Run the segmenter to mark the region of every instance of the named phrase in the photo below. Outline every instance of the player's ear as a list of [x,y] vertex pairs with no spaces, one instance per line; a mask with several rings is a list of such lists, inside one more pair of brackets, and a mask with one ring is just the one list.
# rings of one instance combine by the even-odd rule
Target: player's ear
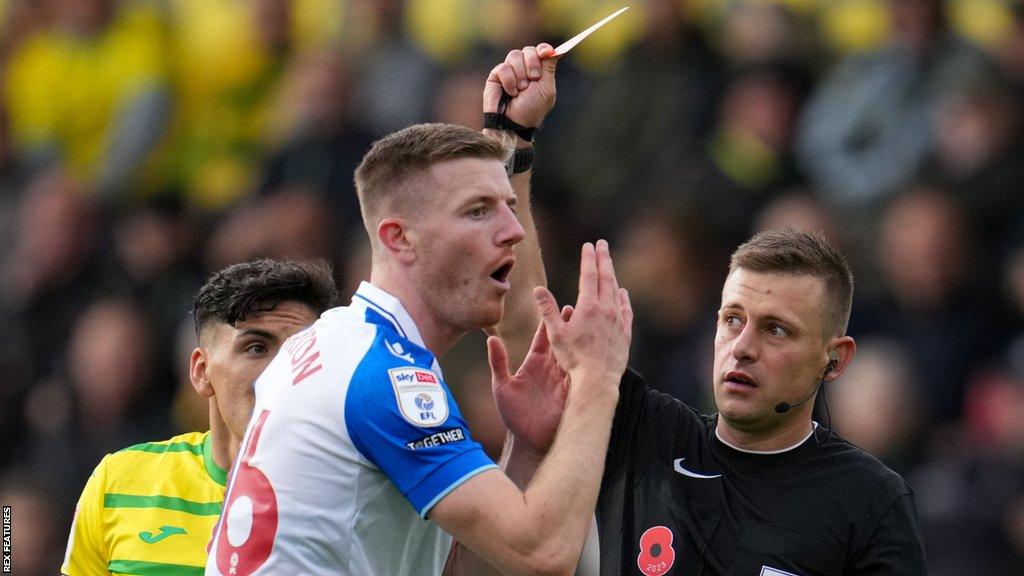
[[393,217],[382,220],[377,227],[377,233],[378,239],[385,250],[394,258],[403,263],[411,263],[416,259],[415,240],[416,236],[411,227],[409,221],[399,217]]
[[208,398],[214,396],[214,389],[208,375],[208,370],[207,351],[202,347],[196,347],[192,352],[190,359],[190,368],[189,372],[190,380],[195,390],[202,396]]

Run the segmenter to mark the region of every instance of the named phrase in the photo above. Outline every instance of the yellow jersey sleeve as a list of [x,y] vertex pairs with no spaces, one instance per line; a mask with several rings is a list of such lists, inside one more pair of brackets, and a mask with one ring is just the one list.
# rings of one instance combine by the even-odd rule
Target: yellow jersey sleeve
[[85,486],[77,504],[71,528],[64,560],[60,572],[66,576],[105,575],[110,574],[108,567],[108,548],[102,529],[103,523],[102,516],[104,512],[103,502],[106,482],[106,464],[108,460],[104,458],[92,473]]

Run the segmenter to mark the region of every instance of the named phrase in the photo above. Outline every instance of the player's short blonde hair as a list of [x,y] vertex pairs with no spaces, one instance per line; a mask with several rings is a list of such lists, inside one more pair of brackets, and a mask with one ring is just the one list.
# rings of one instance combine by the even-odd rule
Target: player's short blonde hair
[[438,123],[414,125],[377,140],[364,157],[355,172],[355,184],[363,219],[372,240],[376,223],[391,214],[419,206],[431,195],[431,190],[408,184],[431,166],[444,161],[465,158],[492,158],[504,163],[511,151],[510,143],[504,142],[462,126]]

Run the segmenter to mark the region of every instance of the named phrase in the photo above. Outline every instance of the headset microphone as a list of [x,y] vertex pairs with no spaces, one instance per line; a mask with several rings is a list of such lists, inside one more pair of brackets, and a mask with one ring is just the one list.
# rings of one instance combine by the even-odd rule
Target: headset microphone
[[821,380],[815,388],[811,395],[801,401],[794,404],[791,404],[787,402],[780,402],[774,407],[775,413],[782,414],[787,412],[791,409],[799,406],[809,401],[814,398],[818,391],[825,381],[825,376],[837,367],[839,362],[838,358],[833,357],[830,361],[826,368],[823,376]]

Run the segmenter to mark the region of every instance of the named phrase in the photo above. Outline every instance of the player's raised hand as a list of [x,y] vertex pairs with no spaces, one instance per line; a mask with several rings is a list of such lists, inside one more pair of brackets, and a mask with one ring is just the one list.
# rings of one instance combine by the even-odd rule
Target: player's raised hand
[[560,316],[554,298],[546,288],[540,287],[534,289],[539,309],[555,356],[560,367],[569,374],[571,383],[594,379],[616,385],[626,366],[632,333],[633,314],[626,290],[618,286],[607,242],[599,239],[596,246],[588,243],[582,247],[578,300],[571,318],[567,322]]
[[[522,364],[514,375],[509,374],[508,356],[501,338],[491,336],[488,340],[488,356],[492,374],[492,389],[499,414],[517,444],[528,449],[533,456],[540,458],[546,454],[556,433],[563,411],[568,389],[568,376],[558,365],[551,348],[545,326],[541,321],[535,334],[528,353]],[[562,318],[567,321],[572,315],[572,307],[566,306],[562,312]]]
[[556,99],[555,72],[558,57],[554,56],[554,48],[548,44],[544,43],[535,46],[530,46],[508,52],[505,61],[492,68],[485,84],[483,95],[483,112],[497,112],[502,90],[510,96],[511,100],[505,113],[509,119],[524,127],[534,128],[539,126],[548,112],[553,108]]

